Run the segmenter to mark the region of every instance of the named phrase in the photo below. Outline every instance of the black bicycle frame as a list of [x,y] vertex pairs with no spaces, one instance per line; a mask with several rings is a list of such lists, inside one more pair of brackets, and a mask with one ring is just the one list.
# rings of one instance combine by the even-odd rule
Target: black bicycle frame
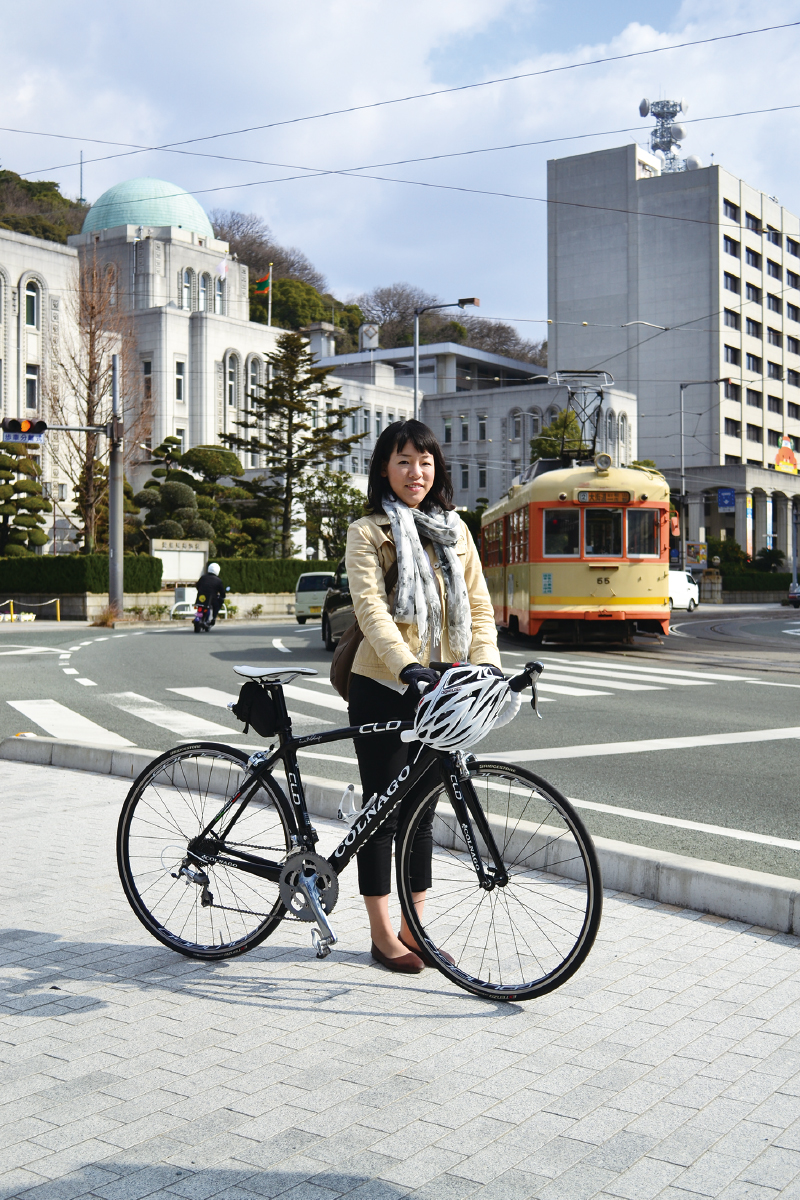
[[[272,766],[283,761],[292,806],[299,834],[298,849],[312,850],[319,838],[309,818],[296,752],[298,748],[412,729],[414,722],[374,722],[294,738],[282,686],[267,684],[276,705],[278,749],[251,756],[252,771],[236,794],[227,802],[189,847],[190,855],[214,855],[215,860],[231,867],[277,881],[284,866],[226,846],[224,859],[218,854],[219,843],[223,843],[265,776],[272,783]],[[507,874],[488,822],[473,789],[465,758],[420,745],[412,762],[407,763],[381,794],[366,802],[347,833],[328,859],[339,874],[424,776],[436,766],[447,791],[481,886],[488,889],[507,883]],[[494,870],[488,874],[478,850],[476,830],[494,864]],[[235,807],[235,811],[224,828],[214,834],[214,826]]]

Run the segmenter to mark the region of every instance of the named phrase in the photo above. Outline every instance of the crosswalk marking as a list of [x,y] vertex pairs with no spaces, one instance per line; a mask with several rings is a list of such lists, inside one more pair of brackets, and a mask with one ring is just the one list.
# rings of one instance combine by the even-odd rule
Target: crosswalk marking
[[713,686],[716,681],[710,680],[676,678],[659,674],[654,671],[622,671],[615,667],[598,666],[582,667],[566,664],[559,660],[548,660],[545,664],[548,676],[555,670],[568,673],[572,676],[581,677],[602,677],[603,679],[638,680],[643,682],[684,687],[707,686]]
[[272,638],[272,646],[282,652],[288,654],[292,651],[286,647],[283,643],[282,639],[278,638]]
[[492,757],[517,763],[559,759],[571,760],[577,758],[632,754],[666,750],[675,751],[711,746],[728,745],[735,747],[749,743],[800,739],[800,727],[783,728],[681,737],[647,739],[635,741],[614,742],[555,747],[532,750],[519,750],[508,752],[494,752]]
[[[207,687],[191,687],[189,688],[167,688],[167,690],[194,700],[220,707],[226,708],[229,702],[235,701],[238,697],[218,689]],[[290,717],[294,721],[322,725],[326,725],[331,723],[318,717],[296,712],[291,710],[287,710]]]
[[79,671],[74,668],[68,667],[66,668],[62,668],[63,673],[67,675],[78,675]]
[[181,710],[175,709],[134,692],[123,692],[114,694],[106,694],[103,698],[115,707],[159,727],[185,737],[223,734],[227,737],[240,736],[240,732]]
[[86,686],[97,686],[95,682],[90,679],[83,677],[75,680],[75,682],[81,685]]
[[285,695],[292,699],[305,702],[309,704],[344,712],[347,712],[347,704],[338,696],[331,696],[311,691],[307,688],[297,686],[293,684],[288,684],[283,687]]
[[134,745],[131,741],[108,730],[69,708],[52,699],[8,701],[9,705],[37,724],[49,734],[60,739],[76,741],[109,747],[128,747]]
[[558,656],[547,655],[542,657],[543,662],[567,665],[588,669],[598,666],[609,668],[625,673],[642,671],[659,676],[720,681],[747,681],[750,677],[739,675],[715,673],[705,671],[687,670],[657,666],[639,666],[611,659],[605,659],[600,662],[596,659],[576,658],[562,658]]
[[629,682],[604,673],[594,672],[569,673],[563,670],[553,671],[548,668],[546,675],[548,682],[552,679],[563,682],[570,683],[584,681],[588,683],[619,690],[639,692],[643,691],[666,690],[662,685]]
[[544,683],[539,682],[537,685],[538,690],[544,692],[551,692],[562,695],[579,696],[606,696],[614,694],[611,692]]

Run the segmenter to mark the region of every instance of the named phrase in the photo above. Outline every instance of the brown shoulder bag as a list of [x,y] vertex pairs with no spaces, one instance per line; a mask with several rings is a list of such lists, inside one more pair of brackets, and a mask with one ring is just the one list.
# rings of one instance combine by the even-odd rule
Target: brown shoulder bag
[[[356,653],[364,637],[357,620],[342,634],[334,651],[330,672],[330,682],[344,700],[348,701],[351,672]],[[387,598],[391,593],[398,581],[398,568],[396,560],[389,568],[384,578]]]

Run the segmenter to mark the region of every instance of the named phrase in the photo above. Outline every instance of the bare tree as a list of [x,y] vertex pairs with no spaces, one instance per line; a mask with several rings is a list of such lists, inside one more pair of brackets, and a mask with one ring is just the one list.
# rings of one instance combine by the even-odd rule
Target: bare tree
[[[67,301],[67,320],[63,322],[55,366],[45,383],[50,423],[69,425],[105,425],[111,420],[112,354],[119,354],[120,388],[126,422],[126,459],[134,457],[137,443],[150,433],[150,401],[141,394],[141,384],[136,366],[135,343],[131,313],[122,305],[115,265],[99,261],[94,248],[80,256]],[[63,432],[49,439],[54,459],[69,480],[83,521],[83,553],[93,553],[96,545],[99,511],[107,502],[107,439],[101,434],[86,432]]]
[[275,239],[271,230],[263,218],[256,214],[222,209],[213,209],[210,216],[216,237],[228,242],[232,253],[258,275],[268,274],[270,261],[273,265],[273,276],[275,280],[285,278],[296,279],[309,284],[323,294],[327,288],[326,279],[298,248],[281,246]]

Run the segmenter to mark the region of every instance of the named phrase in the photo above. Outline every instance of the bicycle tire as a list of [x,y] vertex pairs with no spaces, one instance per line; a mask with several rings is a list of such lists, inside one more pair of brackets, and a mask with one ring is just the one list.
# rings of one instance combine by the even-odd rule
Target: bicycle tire
[[[201,867],[186,858],[187,846],[208,824],[226,800],[235,795],[244,778],[248,756],[239,749],[208,741],[178,746],[155,759],[135,780],[124,802],[117,830],[117,861],[122,886],[136,916],[154,937],[171,949],[189,957],[213,960],[237,956],[257,946],[271,933],[286,913],[276,882],[245,873],[206,856]],[[292,848],[291,836],[297,831],[290,805],[272,776],[263,779],[234,826],[230,846],[282,863]],[[182,866],[206,873],[206,885],[178,874]]]
[[[567,981],[584,962],[594,942],[602,914],[602,882],[595,848],[581,819],[564,796],[539,776],[505,762],[474,760],[469,769],[476,796],[489,822],[509,877],[507,885],[482,889],[444,782],[439,781],[411,807],[397,836],[396,867],[400,905],[415,939],[442,973],[464,990],[492,1000],[525,1001],[545,994]],[[417,914],[411,896],[411,853],[418,825],[432,805],[437,809],[434,821],[433,886],[427,895],[422,916]],[[481,839],[477,837],[477,849],[487,871],[494,866]]]

